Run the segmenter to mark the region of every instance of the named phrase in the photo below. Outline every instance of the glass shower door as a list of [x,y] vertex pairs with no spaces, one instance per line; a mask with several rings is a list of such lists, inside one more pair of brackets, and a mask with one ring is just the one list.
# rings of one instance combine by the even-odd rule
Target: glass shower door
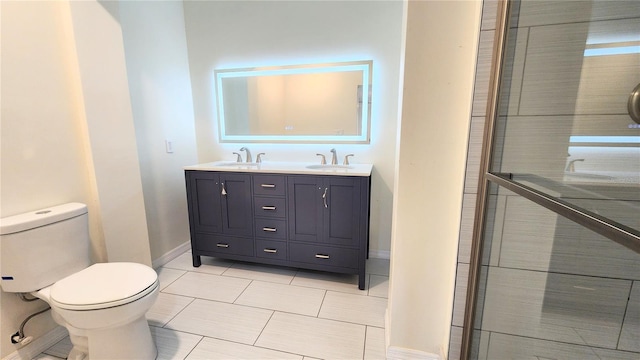
[[497,110],[494,119],[493,146],[485,179],[489,181],[486,197],[484,226],[479,263],[470,359],[640,359],[640,125],[633,120],[633,112],[639,104],[633,102],[633,91],[640,82],[640,1],[512,1],[510,8]]

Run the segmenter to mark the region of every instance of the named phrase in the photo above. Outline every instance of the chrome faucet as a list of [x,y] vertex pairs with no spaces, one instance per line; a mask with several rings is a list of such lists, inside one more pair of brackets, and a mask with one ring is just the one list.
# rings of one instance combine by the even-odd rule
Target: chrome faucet
[[243,147],[238,150],[240,151],[246,151],[246,162],[248,163],[252,163],[252,156],[249,149],[247,147]]
[[349,161],[349,157],[355,156],[353,155],[355,154],[348,154],[347,156],[346,154],[343,161],[343,165],[350,165]]
[[576,160],[571,160],[567,165],[565,169],[565,172],[569,172],[571,173],[575,172],[575,162],[581,161],[579,162],[585,161],[585,159],[574,159]]
[[242,159],[240,154],[236,152],[233,152],[234,155],[236,155],[236,162],[240,163],[241,161],[242,163]]
[[333,148],[329,151],[332,152],[332,158],[331,163],[332,165],[336,165],[338,164],[337,157],[337,153],[335,148]]

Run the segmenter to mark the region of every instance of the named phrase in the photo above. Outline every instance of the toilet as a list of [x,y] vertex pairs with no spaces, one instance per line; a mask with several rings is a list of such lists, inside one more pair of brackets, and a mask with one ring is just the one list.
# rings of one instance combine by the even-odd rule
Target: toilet
[[30,294],[49,303],[54,321],[68,330],[73,347],[68,358],[72,360],[93,359],[156,359],[157,352],[145,315],[157,299],[159,290],[159,282],[156,272],[148,266],[136,263],[126,262],[98,263],[91,265],[89,254],[88,214],[86,204],[70,203],[0,219],[0,286],[5,292]]

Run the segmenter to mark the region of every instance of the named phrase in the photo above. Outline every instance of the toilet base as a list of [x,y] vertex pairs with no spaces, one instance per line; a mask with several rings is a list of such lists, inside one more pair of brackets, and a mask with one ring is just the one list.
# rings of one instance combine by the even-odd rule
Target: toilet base
[[143,359],[154,360],[157,356],[157,349],[152,337],[148,323],[144,315],[133,322],[125,326],[106,329],[87,330],[88,339],[89,357],[90,360],[106,360],[119,359],[123,360],[128,359],[145,360]]
[[67,328],[72,345],[73,343],[73,347],[66,360],[86,360],[88,357],[88,340],[86,336],[81,336],[73,333],[79,331],[76,329],[71,329]]

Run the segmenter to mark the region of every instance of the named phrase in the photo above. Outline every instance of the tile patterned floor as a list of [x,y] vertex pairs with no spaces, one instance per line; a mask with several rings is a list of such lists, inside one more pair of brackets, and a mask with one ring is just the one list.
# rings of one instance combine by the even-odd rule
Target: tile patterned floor
[[[158,300],[146,315],[159,351],[158,359],[384,359],[384,314],[387,304],[389,260],[369,259],[367,264],[366,290],[358,290],[356,276],[260,265],[202,257],[202,266],[194,269],[191,264],[191,253],[187,252],[158,269],[161,289]],[[67,337],[40,355],[39,360],[57,360],[65,358],[72,345]]]

